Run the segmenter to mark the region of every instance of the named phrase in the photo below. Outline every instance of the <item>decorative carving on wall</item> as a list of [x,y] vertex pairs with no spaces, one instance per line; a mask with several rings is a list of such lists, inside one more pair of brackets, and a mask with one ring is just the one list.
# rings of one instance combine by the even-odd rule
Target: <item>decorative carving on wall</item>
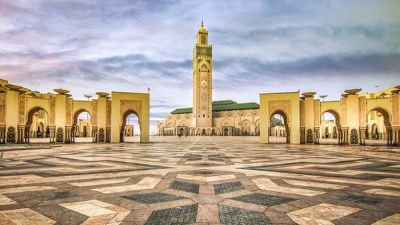
[[66,117],[67,125],[70,125],[71,127],[72,123],[72,108],[73,100],[69,98],[67,98],[66,107],[67,116]]
[[350,143],[353,144],[358,144],[358,133],[357,129],[352,129],[350,135]]
[[307,132],[306,139],[306,143],[313,143],[313,133],[312,129],[308,129]]
[[25,122],[25,100],[26,96],[24,95],[20,95],[19,97],[18,118],[18,123],[20,124],[24,124]]
[[92,115],[91,119],[92,125],[95,125],[93,126],[97,125],[97,100],[93,100],[92,103]]
[[318,100],[314,100],[314,126],[320,126],[321,120],[321,112],[320,101]]
[[4,124],[6,123],[5,119],[5,115],[6,101],[5,102],[6,98],[6,97],[5,93],[0,93],[0,124]]
[[286,123],[290,124],[291,118],[290,119],[291,111],[291,100],[271,100],[273,101],[268,101],[268,109],[270,113],[272,113],[278,110],[282,111],[286,114],[288,122]]
[[99,131],[99,137],[98,135],[99,139],[99,142],[104,142],[105,138],[105,135],[104,128],[100,128]]
[[111,124],[111,101],[107,100],[106,107],[107,120],[106,122],[109,127]]
[[400,123],[400,110],[399,101],[400,95],[396,93],[395,92],[392,96],[392,120],[394,125],[399,125]]
[[359,121],[360,127],[362,127],[366,126],[366,120],[367,122],[366,113],[366,98],[363,96],[359,98]]
[[57,127],[56,138],[56,142],[63,142],[64,140],[63,128],[59,127],[58,129]]
[[122,117],[124,113],[128,110],[134,110],[138,115],[140,121],[141,108],[142,109],[141,101],[135,100],[120,100],[120,116]]
[[341,105],[342,106],[341,109],[342,107],[341,121],[340,121],[343,126],[347,126],[347,98],[342,98]]
[[16,132],[15,127],[9,127],[7,131],[7,142],[10,143],[15,143],[16,138],[15,135]]
[[53,125],[55,124],[55,108],[56,98],[54,96],[50,96],[50,124]]

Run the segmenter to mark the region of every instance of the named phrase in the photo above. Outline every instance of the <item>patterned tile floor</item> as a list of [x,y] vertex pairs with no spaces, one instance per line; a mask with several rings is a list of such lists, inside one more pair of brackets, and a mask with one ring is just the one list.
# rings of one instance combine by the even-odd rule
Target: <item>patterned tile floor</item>
[[77,224],[94,225],[160,224],[171,225],[189,224],[208,225],[224,224],[231,225],[275,224],[328,225],[332,224],[349,225],[400,225],[400,152],[388,147],[364,147],[360,146],[259,144],[256,137],[155,137],[150,144],[127,143],[115,144],[34,145],[12,151],[9,145],[0,164],[0,225],[50,224],[71,225]]

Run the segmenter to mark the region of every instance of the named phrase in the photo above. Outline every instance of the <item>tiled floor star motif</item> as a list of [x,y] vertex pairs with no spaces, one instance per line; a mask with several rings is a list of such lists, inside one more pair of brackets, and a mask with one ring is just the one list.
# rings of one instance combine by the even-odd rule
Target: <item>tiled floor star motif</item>
[[52,146],[46,145],[34,149],[28,148],[4,152],[5,160],[0,162],[0,225],[23,225],[79,225],[173,225],[193,224],[198,225],[270,225],[274,224],[285,225],[351,225],[400,225],[400,153],[387,152],[387,147],[300,145],[262,145],[257,142],[257,137],[154,137],[152,143],[144,145],[128,143],[120,144],[77,144]]

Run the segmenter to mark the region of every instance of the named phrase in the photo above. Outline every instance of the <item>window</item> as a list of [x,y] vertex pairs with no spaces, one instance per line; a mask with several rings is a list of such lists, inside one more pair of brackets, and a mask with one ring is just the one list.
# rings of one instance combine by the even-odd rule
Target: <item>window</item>
[[203,117],[205,117],[205,114],[203,114]]

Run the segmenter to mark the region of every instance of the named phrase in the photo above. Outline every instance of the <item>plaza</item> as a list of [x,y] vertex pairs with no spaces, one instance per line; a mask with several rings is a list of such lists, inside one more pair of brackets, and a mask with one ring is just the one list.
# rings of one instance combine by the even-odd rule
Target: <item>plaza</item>
[[129,143],[103,144],[45,144],[3,145],[4,157],[0,165],[0,224],[70,224],[145,224],[149,225],[164,224],[249,224],[340,224],[344,225],[355,224],[394,225],[400,221],[400,149],[388,146],[259,144],[258,137],[220,137],[216,136],[174,137],[151,136],[149,144]]

